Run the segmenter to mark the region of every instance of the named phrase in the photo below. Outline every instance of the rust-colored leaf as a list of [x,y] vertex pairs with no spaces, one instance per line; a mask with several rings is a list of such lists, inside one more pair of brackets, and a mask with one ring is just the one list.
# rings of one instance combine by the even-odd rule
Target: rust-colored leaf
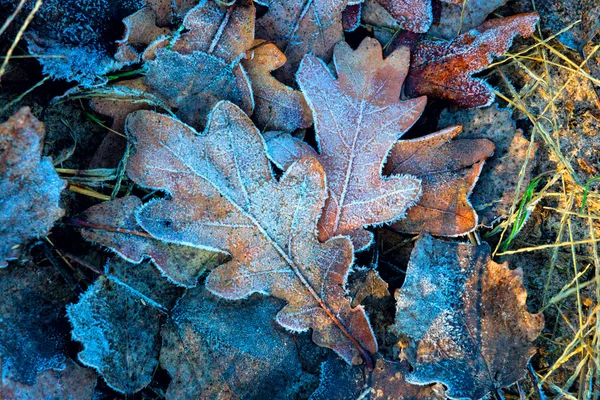
[[255,104],[253,119],[258,127],[262,130],[273,130],[291,132],[300,128],[306,128],[312,125],[312,115],[302,93],[287,86],[280,82],[272,76],[271,72],[285,64],[286,58],[280,50],[272,43],[268,43],[263,40],[255,40],[253,49],[242,62],[249,76],[252,86]]
[[256,2],[269,8],[267,13],[256,21],[256,36],[273,42],[282,50],[288,61],[276,74],[282,81],[289,84],[293,82],[294,75],[304,55],[310,53],[328,62],[332,59],[334,45],[343,40],[342,12],[349,3],[355,3],[355,1],[343,0],[313,0],[309,1],[287,0],[260,0]]
[[502,55],[507,51],[516,35],[527,37],[533,33],[535,24],[538,20],[538,13],[527,13],[510,17],[495,19],[487,21],[475,29],[463,34],[450,42],[438,40],[424,40],[420,42],[412,56],[411,66],[406,82],[406,91],[410,96],[423,95],[434,98],[452,101],[462,107],[473,107],[490,105],[494,98],[491,86],[484,80],[480,78],[473,78],[471,75],[482,70],[491,62],[491,55]]
[[424,97],[403,101],[398,100],[408,65],[409,54],[406,48],[400,49],[383,60],[381,47],[375,39],[366,38],[361,44],[355,52],[344,42],[336,46],[334,59],[338,80],[334,78],[322,61],[311,55],[306,56],[298,71],[298,82],[312,110],[320,150],[317,156],[309,146],[288,136],[281,136],[269,142],[270,155],[278,165],[285,167],[294,158],[313,153],[320,161],[326,173],[328,186],[328,197],[324,213],[319,222],[319,239],[323,241],[339,235],[350,235],[357,249],[365,248],[372,242],[372,234],[362,228],[366,226],[392,222],[404,216],[407,208],[415,202],[420,193],[420,184],[417,179],[407,176],[382,177],[383,163],[396,140],[419,118],[426,102]]
[[35,118],[28,107],[23,107],[0,126],[0,268],[7,267],[7,261],[18,258],[21,245],[32,239],[47,235],[56,220],[63,216],[64,212],[58,205],[61,191],[65,186],[65,182],[59,178],[49,158],[41,156],[45,129],[43,124]]
[[394,229],[404,232],[417,233],[426,232],[438,235],[453,236],[464,234],[476,229],[478,221],[477,215],[468,198],[479,176],[484,160],[493,154],[494,146],[491,141],[484,139],[474,139],[456,138],[462,131],[461,126],[453,126],[421,138],[397,142],[391,151],[384,170],[387,175],[409,174],[421,179],[422,187],[422,194],[417,203],[408,210],[405,218],[391,225]]
[[351,32],[355,30],[360,26],[362,9],[362,4],[353,4],[347,6],[342,15],[342,22],[344,31]]
[[228,253],[233,260],[218,267],[207,277],[206,286],[212,293],[228,299],[241,299],[258,292],[286,300],[288,304],[277,315],[277,322],[292,331],[302,331],[312,328],[315,343],[333,349],[348,362],[361,363],[361,355],[368,364],[377,346],[364,310],[360,307],[352,308],[344,290],[346,275],[353,258],[351,242],[341,236],[319,244],[316,235],[316,223],[325,201],[326,193],[324,171],[316,160],[309,158],[303,159],[292,165],[279,181],[275,180],[265,153],[262,137],[242,110],[228,102],[219,102],[212,112],[206,132],[200,136],[186,125],[166,116],[148,111],[139,111],[129,115],[126,128],[135,145],[127,170],[130,177],[143,186],[167,191],[172,199],[151,202],[143,206],[137,214],[137,222],[154,237],[160,240]]
[[145,257],[149,257],[164,275],[174,283],[187,287],[192,287],[196,285],[197,278],[208,268],[215,267],[227,258],[222,254],[199,249],[192,247],[162,242],[153,238],[141,229],[135,221],[135,211],[142,206],[142,201],[138,197],[131,196],[107,202],[91,207],[82,214],[80,224],[89,226],[82,230],[82,237],[112,249],[129,262],[139,264]]
[[530,314],[526,307],[526,292],[522,284],[523,273],[520,269],[510,270],[507,263],[498,264],[490,260],[490,247],[486,244],[476,246],[453,242],[446,242],[426,235],[419,238],[412,253],[403,287],[396,292],[397,308],[396,321],[391,330],[397,335],[417,342],[416,360],[412,360],[414,370],[406,377],[409,382],[421,385],[440,381],[448,388],[447,396],[454,399],[463,398],[479,399],[487,394],[515,382],[524,376],[527,362],[534,352],[531,342],[537,337],[544,324],[542,314]]
[[320,385],[311,396],[309,400],[354,400],[363,398],[376,400],[399,399],[424,400],[438,400],[445,399],[443,387],[439,384],[419,386],[406,382],[405,377],[410,372],[410,366],[405,362],[398,363],[385,361],[381,358],[377,358],[374,369],[370,371],[364,371],[359,368],[344,364],[337,358],[330,357],[322,366]]
[[472,198],[472,203],[480,218],[480,224],[490,226],[498,219],[509,215],[511,206],[515,198],[518,184],[523,166],[528,158],[527,166],[523,173],[523,179],[518,196],[522,195],[529,185],[532,170],[535,164],[535,154],[538,147],[537,143],[532,143],[523,136],[523,131],[517,128],[511,117],[512,111],[495,106],[486,108],[465,110],[454,112],[443,111],[440,116],[439,123],[446,125],[459,123],[463,124],[464,131],[461,136],[465,139],[488,139],[494,142],[496,149],[493,156],[487,161],[482,170],[480,178],[473,191]]

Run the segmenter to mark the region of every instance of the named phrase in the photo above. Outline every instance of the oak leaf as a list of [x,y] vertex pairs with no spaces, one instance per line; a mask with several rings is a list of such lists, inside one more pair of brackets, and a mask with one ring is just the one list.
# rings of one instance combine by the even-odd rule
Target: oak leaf
[[[493,107],[463,110],[452,112],[445,110],[440,114],[439,123],[446,125],[459,123],[463,124],[464,131],[461,137],[468,139],[488,139],[494,142],[496,150],[493,156],[487,160],[478,182],[473,191],[472,203],[480,218],[480,224],[490,227],[500,218],[508,216],[515,196],[520,197],[526,190],[531,179],[532,170],[535,165],[535,154],[538,147],[537,143],[532,143],[524,137],[522,130],[517,128],[511,117],[511,110]],[[518,194],[517,187],[521,173],[523,177]],[[521,171],[527,160],[526,168]]]
[[505,4],[508,0],[472,0],[464,1],[460,0],[456,2],[449,2],[441,3],[441,7],[439,20],[435,20],[427,34],[430,36],[450,40],[478,26],[484,22],[490,13]]
[[344,31],[351,32],[355,30],[359,27],[361,22],[362,4],[358,3],[360,4],[356,4],[348,5],[343,12],[342,17],[342,22]]
[[86,227],[81,232],[84,238],[112,249],[127,261],[137,264],[143,261],[145,257],[150,257],[163,275],[176,284],[187,287],[192,287],[196,285],[197,278],[208,268],[214,267],[225,261],[225,255],[191,247],[162,242],[153,238],[141,229],[135,221],[135,211],[142,205],[142,201],[134,196],[130,196],[99,204],[88,209],[81,215],[82,220],[77,223]]
[[312,115],[302,93],[287,86],[280,82],[272,76],[271,72],[285,64],[286,58],[280,50],[272,43],[268,43],[263,40],[255,40],[253,47],[242,63],[248,74],[253,91],[255,105],[252,117],[259,129],[263,130],[272,130],[290,132],[300,128],[309,128],[312,124]]
[[350,235],[357,249],[363,249],[372,242],[372,234],[362,228],[366,226],[392,222],[404,216],[407,208],[414,203],[420,193],[420,184],[417,179],[407,176],[382,177],[383,164],[391,148],[398,139],[420,116],[426,101],[424,97],[403,101],[398,100],[408,66],[409,52],[404,47],[383,60],[381,47],[375,39],[366,38],[355,52],[343,41],[335,47],[334,61],[338,78],[334,78],[322,61],[311,55],[305,57],[298,71],[297,80],[312,110],[319,149],[319,155],[306,144],[288,136],[279,136],[268,143],[270,155],[277,165],[284,168],[292,161],[304,155],[313,155],[319,159],[327,175],[328,197],[324,212],[319,222],[319,239],[323,241],[338,235]]
[[311,396],[309,400],[352,400],[364,398],[385,400],[390,399],[435,400],[445,399],[443,387],[439,384],[419,386],[408,383],[405,378],[411,367],[404,361],[400,363],[386,361],[380,357],[376,359],[375,366],[372,371],[364,371],[357,367],[349,366],[343,363],[337,358],[330,357],[323,365],[321,371],[321,381],[319,386]]
[[461,126],[454,126],[420,138],[397,142],[391,151],[384,169],[386,175],[409,174],[421,179],[422,194],[417,203],[408,210],[405,218],[394,223],[391,227],[402,232],[418,233],[425,232],[438,235],[449,236],[463,235],[475,229],[478,223],[478,217],[468,198],[479,177],[483,165],[483,161],[494,153],[494,146],[491,141],[484,139],[469,139],[458,137],[462,130]]
[[96,369],[110,387],[121,393],[132,394],[142,389],[150,383],[158,361],[160,345],[160,329],[165,319],[167,310],[172,306],[180,293],[148,263],[134,265],[121,261],[109,260],[105,268],[106,276],[101,276],[81,297],[78,302],[67,307],[67,315],[72,326],[72,337],[83,344],[83,349],[78,355],[78,359],[85,365]]
[[326,195],[324,171],[315,159],[306,158],[292,165],[280,180],[276,181],[265,153],[263,138],[242,110],[228,102],[219,102],[212,112],[206,132],[200,136],[188,126],[164,115],[140,110],[129,116],[126,128],[136,147],[127,167],[128,175],[140,185],[169,192],[171,199],[151,202],[143,206],[136,215],[139,225],[157,239],[231,254],[232,260],[212,271],[206,280],[206,287],[213,293],[228,299],[241,299],[258,292],[286,300],[287,304],[277,315],[277,322],[293,331],[302,331],[312,328],[315,343],[333,349],[348,362],[360,363],[361,355],[368,363],[377,346],[364,310],[360,307],[352,308],[344,290],[346,275],[353,258],[351,241],[339,236],[322,244],[316,238],[316,222],[324,204]]
[[303,370],[298,347],[298,340],[285,332],[277,323],[274,317],[284,304],[281,300],[253,295],[248,299],[234,302],[217,298],[200,286],[187,292],[173,311],[172,319],[162,328],[162,347],[160,357],[161,366],[173,377],[166,393],[166,399],[181,400],[213,399],[218,398],[232,399],[293,398],[303,381],[313,378]]
[[[402,29],[417,33],[427,33],[433,21],[432,0],[376,0],[399,24]],[[462,0],[441,0],[442,3],[462,3]]]
[[478,399],[505,386],[512,384],[524,376],[527,363],[534,352],[531,342],[537,337],[544,324],[542,314],[530,314],[526,307],[526,293],[522,283],[522,269],[510,270],[507,263],[497,264],[490,259],[490,247],[485,243],[478,246],[439,240],[425,234],[418,239],[412,253],[403,287],[396,292],[397,308],[396,321],[391,330],[397,335],[417,342],[416,359],[410,360],[414,370],[406,377],[409,382],[421,385],[441,381],[447,388],[447,396],[454,399],[463,398]]
[[65,182],[59,178],[49,158],[41,156],[45,129],[43,124],[33,115],[28,107],[23,107],[0,126],[0,194],[0,263],[0,268],[7,267],[7,261],[18,258],[21,245],[32,239],[47,235],[56,220],[63,216],[64,212],[58,205],[61,191],[65,186]]
[[256,20],[256,36],[275,43],[278,48],[282,50],[288,61],[275,75],[285,83],[292,84],[295,73],[304,55],[310,53],[329,62],[333,54],[334,45],[343,40],[342,12],[348,4],[356,3],[359,1],[341,0],[315,0],[303,2],[296,0],[258,0],[257,3],[269,7],[268,12]]
[[450,42],[439,40],[424,40],[419,43],[412,55],[411,66],[406,82],[406,93],[410,96],[425,95],[429,97],[451,101],[462,107],[477,107],[490,105],[494,99],[494,94],[491,86],[484,80],[480,78],[473,78],[472,74],[483,70],[491,61],[491,55],[502,55],[507,51],[516,35],[527,37],[533,34],[538,18],[537,13],[526,13],[510,17],[488,20],[475,29],[461,35]]
[[124,65],[139,62],[141,58],[143,50],[152,42],[162,36],[169,34],[170,30],[167,28],[157,26],[157,21],[159,17],[152,7],[145,7],[132,14],[123,19],[123,23],[125,27],[125,32],[122,39],[116,41],[117,45],[117,50],[114,56],[116,60]]

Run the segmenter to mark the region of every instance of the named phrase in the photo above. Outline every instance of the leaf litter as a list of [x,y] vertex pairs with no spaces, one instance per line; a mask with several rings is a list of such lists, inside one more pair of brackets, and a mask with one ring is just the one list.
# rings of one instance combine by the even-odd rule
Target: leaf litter
[[[121,170],[116,187],[110,180],[90,181],[94,187],[76,190],[101,198],[114,198],[82,212],[90,203],[80,206],[64,191],[66,215],[79,217],[55,225],[52,214],[53,235],[38,249],[25,246],[50,229],[18,239],[25,259],[7,265],[7,291],[19,299],[11,284],[16,277],[46,266],[56,285],[33,284],[41,293],[59,290],[67,298],[49,302],[60,314],[59,323],[80,345],[76,364],[61,346],[44,353],[50,361],[36,365],[2,352],[3,377],[1,391],[6,398],[97,398],[108,390],[103,382],[96,386],[96,371],[115,392],[173,398],[309,398],[352,398],[449,398],[522,393],[521,386],[505,387],[522,378],[542,325],[540,317],[527,312],[520,274],[492,261],[486,244],[473,245],[421,236],[408,262],[413,236],[392,231],[468,237],[474,243],[481,242],[482,224],[498,229],[510,225],[515,203],[527,187],[526,202],[538,201],[527,185],[534,169],[535,137],[528,141],[512,123],[508,112],[492,108],[435,113],[446,106],[436,96],[467,108],[491,103],[499,90],[470,75],[490,65],[489,53],[499,56],[507,50],[518,30],[523,37],[530,35],[537,16],[532,14],[483,21],[498,3],[458,2],[432,5],[432,18],[399,17],[406,2],[384,2],[390,19],[383,28],[366,5],[349,1],[268,2],[176,1],[151,0],[124,21],[125,34],[110,50],[118,63],[131,65],[110,78],[101,72],[92,77],[95,84],[109,78],[119,82],[85,91],[77,88],[58,102],[93,99],[97,110],[113,117],[111,138],[120,137],[122,146],[104,145],[93,163]],[[359,202],[377,186],[401,177],[415,189],[409,199],[349,214],[349,228],[326,230],[332,202],[356,196]],[[429,309],[420,313],[417,299],[434,292],[449,314],[442,325],[428,322]],[[411,102],[420,106],[397,128],[391,129],[385,111]],[[30,313],[17,318],[32,344],[46,321],[29,326]],[[59,166],[57,171],[74,183],[91,172]],[[355,130],[371,135],[356,139],[356,149],[346,152],[344,137]],[[451,371],[428,369],[436,356],[452,366]],[[597,201],[592,177],[582,209]],[[592,175],[595,167],[578,156],[576,169]],[[398,26],[419,26],[426,35],[398,33]],[[74,224],[91,243],[69,241]],[[428,291],[420,289],[445,284],[468,289]],[[556,387],[534,383],[531,390],[553,391]],[[468,269],[449,278],[448,265]],[[466,327],[475,339],[459,329],[444,333],[437,328]],[[429,105],[417,97],[416,86],[430,97]],[[399,301],[395,324],[391,290]],[[437,77],[428,85],[420,85],[423,76]],[[384,42],[363,39],[370,31]],[[435,34],[438,26],[448,26],[448,34]],[[469,52],[480,53],[477,59],[460,58]],[[487,73],[485,79],[497,85],[495,74]],[[497,50],[485,46],[500,37]],[[39,162],[40,150],[32,148],[33,159]],[[456,354],[478,354],[465,361]],[[509,359],[499,349],[511,347]],[[466,301],[479,293],[480,303]],[[454,349],[440,356],[437,348]],[[348,182],[336,177],[345,170]],[[70,386],[81,380],[80,392]],[[438,41],[431,36],[442,36],[451,42]],[[462,325],[458,314],[470,317]],[[98,245],[115,252],[108,256]],[[59,342],[72,344],[64,334]],[[341,146],[330,146],[335,136]]]

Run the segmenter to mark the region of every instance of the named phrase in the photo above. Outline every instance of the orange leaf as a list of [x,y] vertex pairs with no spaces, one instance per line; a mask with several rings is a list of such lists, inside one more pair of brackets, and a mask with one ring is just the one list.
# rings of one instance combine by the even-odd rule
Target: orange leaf
[[333,349],[349,363],[361,363],[361,356],[370,366],[370,354],[377,352],[377,345],[364,310],[360,307],[352,308],[344,290],[347,274],[353,259],[353,249],[349,239],[338,237],[321,244],[316,238],[316,224],[326,198],[325,177],[321,166],[314,158],[305,158],[293,164],[279,181],[275,180],[266,154],[262,137],[242,110],[228,102],[219,102],[212,111],[206,131],[200,136],[188,126],[166,116],[148,111],[138,111],[128,117],[126,128],[135,144],[135,151],[128,162],[128,175],[142,186],[168,191],[171,199],[154,201],[143,206],[137,213],[137,223],[154,237],[164,241],[227,253],[233,257],[231,261],[218,267],[207,277],[206,286],[213,294],[229,299],[243,299],[258,291],[287,301],[287,305],[278,313],[276,319],[282,326],[294,331],[312,330],[315,343]]
[[534,31],[534,27],[539,18],[537,13],[527,13],[509,17],[490,20],[485,22],[477,28],[459,36],[451,42],[439,40],[424,40],[420,42],[412,56],[410,69],[406,82],[406,91],[409,96],[426,95],[431,98],[449,100],[463,107],[489,106],[494,99],[492,88],[485,80],[478,78],[473,78],[472,74],[483,70],[491,61],[491,55],[502,55],[509,49],[515,36],[519,34],[523,37],[529,37]]
[[484,160],[493,154],[494,146],[491,141],[484,139],[455,139],[462,131],[462,126],[454,126],[421,138],[398,142],[391,151],[384,170],[388,175],[409,174],[421,179],[423,192],[417,203],[407,211],[406,218],[393,224],[393,228],[400,231],[414,233],[428,232],[436,235],[453,236],[464,234],[476,229],[478,220],[477,215],[468,198],[479,176]]
[[[399,102],[402,84],[408,68],[409,53],[406,48],[400,49],[384,60],[380,44],[374,39],[367,38],[355,52],[343,41],[335,47],[334,59],[338,80],[334,78],[322,61],[311,55],[305,57],[298,71],[298,82],[312,110],[320,153],[318,157],[326,173],[329,193],[324,213],[319,222],[319,239],[323,241],[339,235],[351,235],[357,249],[365,248],[372,240],[372,235],[362,227],[392,222],[402,217],[409,206],[414,203],[420,193],[420,185],[417,179],[407,176],[382,177],[383,163],[396,140],[419,118],[427,100],[423,97]],[[269,142],[270,154],[277,164],[284,167],[295,158],[312,153],[316,155],[307,145],[288,136],[282,136]]]

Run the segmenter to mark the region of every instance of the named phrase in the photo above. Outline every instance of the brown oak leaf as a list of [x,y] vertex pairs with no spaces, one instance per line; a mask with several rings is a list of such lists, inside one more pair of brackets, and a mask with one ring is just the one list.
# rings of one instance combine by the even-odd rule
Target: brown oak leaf
[[309,1],[287,0],[258,0],[257,3],[269,7],[268,12],[256,21],[256,36],[273,42],[282,50],[288,61],[275,75],[288,85],[293,82],[294,75],[304,55],[310,53],[329,62],[333,54],[334,45],[343,40],[342,12],[348,5],[357,1],[343,0],[313,0]]
[[355,30],[359,27],[361,22],[362,4],[358,3],[360,4],[356,4],[348,5],[343,12],[342,17],[342,22],[344,31],[351,32]]
[[477,28],[461,35],[450,42],[439,40],[424,40],[420,42],[412,56],[410,71],[406,80],[406,92],[409,96],[426,95],[432,98],[442,99],[451,101],[462,107],[474,107],[490,105],[494,99],[492,88],[485,80],[471,77],[473,74],[482,70],[491,62],[491,55],[501,55],[506,52],[511,45],[514,37],[518,34],[525,38],[531,35],[538,20],[538,13],[526,13],[514,16],[486,21]]
[[228,299],[243,299],[256,292],[272,295],[288,303],[275,317],[281,325],[293,331],[304,331],[312,327],[314,343],[334,350],[349,363],[361,363],[361,357],[369,364],[371,355],[377,351],[377,345],[364,310],[360,307],[352,308],[344,290],[347,272],[353,259],[353,249],[350,241],[342,236],[320,244],[316,237],[317,222],[326,198],[325,176],[322,167],[315,159],[305,158],[292,165],[278,182],[274,178],[261,135],[241,109],[229,102],[219,102],[212,112],[206,131],[200,136],[188,126],[169,117],[148,111],[138,111],[128,117],[126,129],[136,146],[127,166],[128,176],[143,186],[167,191],[172,198],[146,204],[137,212],[137,223],[157,239],[230,254],[233,259],[212,271],[206,280],[206,287],[213,293]]
[[396,321],[391,330],[397,335],[414,340],[417,345],[415,360],[410,360],[414,370],[406,377],[409,382],[421,385],[437,382],[443,383],[447,388],[447,397],[454,399],[465,398],[478,399],[505,386],[512,384],[524,376],[527,363],[534,352],[531,342],[537,337],[544,325],[542,314],[530,314],[526,307],[526,293],[522,283],[523,273],[521,269],[510,270],[507,263],[499,264],[492,261],[487,243],[478,246],[435,239],[428,235],[419,237],[412,253],[403,287],[396,292],[397,308]]
[[146,257],[150,257],[163,275],[176,284],[187,287],[192,287],[196,285],[197,278],[208,268],[214,267],[222,263],[226,257],[222,254],[199,249],[192,247],[163,242],[155,239],[142,230],[135,221],[135,211],[142,205],[142,201],[134,196],[130,196],[99,204],[88,209],[81,215],[82,221],[76,222],[80,225],[87,226],[81,233],[84,238],[110,248],[116,252],[127,261],[138,264]]
[[391,148],[401,135],[412,126],[421,114],[426,102],[425,96],[400,102],[399,97],[408,66],[409,52],[403,47],[383,60],[381,45],[374,39],[366,38],[355,52],[343,41],[335,47],[334,61],[338,78],[334,78],[322,61],[310,54],[305,57],[298,71],[297,80],[312,110],[319,149],[319,155],[306,144],[286,135],[279,136],[268,143],[270,155],[277,164],[284,168],[293,160],[305,155],[313,155],[319,159],[327,175],[328,197],[324,212],[319,222],[319,239],[323,241],[339,235],[350,235],[357,249],[363,249],[372,242],[372,234],[365,230],[364,226],[388,223],[403,217],[407,208],[415,202],[421,191],[419,180],[409,176],[396,176],[384,178],[382,174],[383,164]]
[[117,61],[123,64],[129,64],[139,62],[143,51],[150,43],[162,36],[171,33],[170,29],[157,26],[157,22],[158,17],[155,11],[149,7],[144,7],[133,14],[123,19],[123,23],[125,27],[125,32],[122,39],[116,41],[117,45],[117,51],[114,56]]
[[376,359],[375,366],[372,371],[363,371],[362,369],[345,364],[337,358],[330,357],[322,366],[320,385],[311,396],[309,400],[354,400],[363,398],[376,400],[399,399],[424,400],[438,400],[445,399],[443,386],[438,384],[419,386],[408,383],[405,379],[410,370],[410,366],[404,361],[400,363],[390,362],[380,358]]
[[272,76],[271,72],[281,67],[286,61],[285,55],[273,44],[260,40],[256,40],[246,59],[241,61],[250,79],[253,91],[255,105],[252,118],[261,130],[273,130],[291,132],[300,128],[309,128],[312,124],[312,115],[302,93],[287,86],[280,82]]
[[524,193],[530,182],[532,170],[535,164],[535,154],[539,144],[531,142],[525,138],[521,129],[517,129],[510,110],[493,107],[464,110],[453,112],[445,110],[440,114],[439,123],[445,125],[463,123],[464,133],[460,136],[466,139],[488,139],[494,142],[496,149],[495,153],[486,163],[482,170],[480,180],[473,190],[472,203],[480,218],[480,224],[490,227],[498,219],[509,215],[511,206],[516,196],[517,184],[520,178],[521,170],[528,158],[527,168],[523,171],[523,178],[518,197]]
[[384,170],[385,175],[409,174],[421,179],[422,194],[417,203],[408,210],[405,218],[391,225],[395,229],[404,232],[417,233],[426,232],[437,235],[450,236],[462,235],[476,229],[478,221],[477,215],[468,198],[480,174],[484,160],[494,154],[494,145],[490,140],[457,138],[462,130],[462,126],[453,126],[421,138],[397,142],[391,151]]
[[49,158],[41,156],[45,127],[31,112],[28,107],[23,107],[0,126],[0,194],[0,264],[0,268],[6,267],[8,260],[16,259],[20,254],[20,246],[29,240],[47,235],[56,220],[63,216],[64,212],[58,205],[61,191],[65,186],[65,182],[59,178]]

